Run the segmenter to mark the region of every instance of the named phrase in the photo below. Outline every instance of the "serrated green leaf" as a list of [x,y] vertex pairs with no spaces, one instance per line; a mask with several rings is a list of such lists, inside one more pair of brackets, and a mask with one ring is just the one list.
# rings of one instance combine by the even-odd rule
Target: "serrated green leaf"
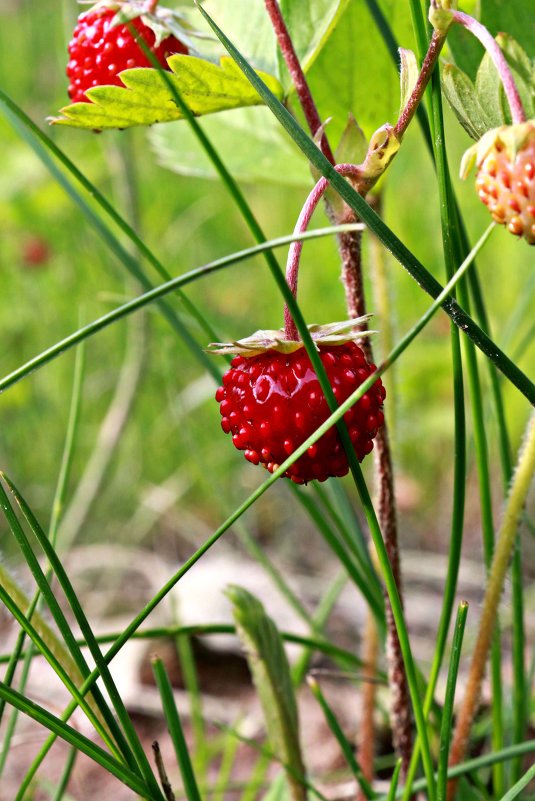
[[287,768],[287,777],[294,801],[306,801],[306,788],[296,777],[305,776],[305,771],[299,741],[297,705],[288,662],[281,637],[273,621],[266,613],[262,604],[249,592],[239,586],[232,586],[226,592],[233,605],[233,612],[238,634],[245,650],[248,662],[262,706],[268,735],[272,749]]
[[[283,134],[279,125],[269,110],[263,107],[251,107],[222,112],[215,117],[207,118],[202,125],[210,139],[217,141],[218,153],[237,180],[245,182],[276,182],[281,185],[307,187],[311,186],[311,175],[306,161],[290,139]],[[214,179],[219,178],[211,161],[199,147],[197,138],[190,128],[182,125],[179,133],[175,124],[153,128],[149,135],[159,162],[163,166],[179,174]]]
[[[74,103],[60,110],[64,116],[54,120],[55,123],[91,129],[125,128],[137,125],[147,125],[181,119],[183,115],[177,107],[171,92],[157,69],[150,68],[137,68],[124,71],[119,75],[126,87],[112,86],[95,87],[87,92],[91,103]],[[220,65],[192,56],[174,55],[167,61],[173,72],[167,76],[173,81],[195,116],[214,113],[222,110],[262,104],[262,100],[229,57],[222,58]],[[260,73],[277,97],[282,97],[282,87],[276,78]]]
[[[480,104],[486,109],[492,128],[511,123],[510,109],[503,88],[502,82],[489,54],[485,53],[478,70],[475,85]],[[500,34],[497,40],[510,67],[528,118],[533,115],[533,98],[534,94],[533,67],[527,55],[520,45],[509,34]]]
[[457,118],[470,137],[477,141],[488,130],[492,127],[491,119],[487,113],[486,108],[482,106],[478,98],[474,84],[466,74],[453,64],[447,64],[442,71],[442,84],[445,95]]

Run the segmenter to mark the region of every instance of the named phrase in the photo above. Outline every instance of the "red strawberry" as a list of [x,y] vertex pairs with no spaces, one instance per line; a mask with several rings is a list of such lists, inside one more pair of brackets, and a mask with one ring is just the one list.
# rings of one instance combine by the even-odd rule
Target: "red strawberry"
[[[112,27],[112,21],[116,15],[118,6],[114,7],[99,6],[80,15],[68,48],[70,59],[67,66],[66,72],[70,82],[68,92],[72,102],[90,102],[85,92],[92,87],[104,85],[123,85],[118,75],[123,70],[138,67],[151,67],[151,63],[130,31],[128,26],[122,24]],[[188,48],[173,35],[169,35],[156,46],[156,37],[154,32],[140,17],[136,17],[129,23],[152,51],[163,68],[169,70],[166,58],[175,53],[188,54]]]
[[[252,356],[237,355],[232,361],[231,368],[223,377],[223,385],[217,390],[216,399],[220,404],[222,430],[231,434],[235,448],[244,451],[245,458],[254,464],[261,464],[272,472],[330,416],[328,406],[306,350],[295,343],[298,348],[286,353],[271,348]],[[354,341],[346,341],[341,344],[319,344],[319,353],[338,403],[343,402],[374,370],[375,366],[367,362],[361,349]],[[334,425],[288,469],[285,475],[298,484],[314,480],[323,481],[332,476],[344,476],[348,471],[348,460]],[[371,388],[344,416],[357,458],[361,461],[373,448],[373,439],[384,420],[382,409],[385,391],[379,378]]]
[[488,131],[477,144],[467,152],[462,170],[464,174],[476,158],[478,169],[476,185],[480,199],[488,208],[495,222],[506,225],[509,231],[516,236],[524,237],[529,244],[535,244],[535,121],[517,124]]

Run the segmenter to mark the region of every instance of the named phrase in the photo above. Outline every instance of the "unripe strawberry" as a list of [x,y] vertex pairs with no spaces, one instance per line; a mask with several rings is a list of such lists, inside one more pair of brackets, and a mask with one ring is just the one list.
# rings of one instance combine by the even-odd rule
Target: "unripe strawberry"
[[535,121],[528,122],[494,129],[486,133],[479,142],[465,154],[461,171],[465,176],[475,158],[478,168],[476,186],[480,199],[488,208],[495,222],[505,225],[512,234],[525,238],[530,245],[535,244]]
[[66,72],[70,82],[68,92],[72,102],[89,102],[86,91],[96,86],[109,85],[123,86],[118,74],[126,69],[153,66],[129,28],[130,25],[135,29],[139,38],[143,40],[154,54],[162,68],[169,70],[166,59],[175,53],[188,54],[188,48],[180,41],[172,35],[167,35],[160,43],[156,44],[156,36],[150,25],[146,24],[141,16],[135,17],[126,25],[120,24],[112,27],[112,22],[120,6],[112,3],[110,6],[100,5],[80,15],[68,48],[70,59],[67,66]]
[[[225,433],[231,433],[234,446],[243,451],[246,459],[273,472],[331,415],[328,405],[305,348],[301,344],[290,352],[281,352],[273,348],[261,351],[252,356],[236,355],[216,394],[222,417],[221,425]],[[368,363],[361,348],[352,340],[338,343],[318,344],[319,354],[338,403],[342,403],[374,371],[375,366]],[[333,426],[286,471],[285,476],[300,484],[313,480],[323,481],[332,476],[344,476],[349,470],[347,457],[335,425]],[[386,392],[378,378],[371,388],[344,415],[355,453],[360,462],[373,448],[373,439],[384,421],[382,407]]]

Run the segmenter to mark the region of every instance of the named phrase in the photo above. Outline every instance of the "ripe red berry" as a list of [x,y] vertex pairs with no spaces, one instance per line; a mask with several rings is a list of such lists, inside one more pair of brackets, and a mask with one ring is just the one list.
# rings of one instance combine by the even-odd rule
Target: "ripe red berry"
[[[152,67],[151,63],[126,25],[111,26],[117,9],[104,7],[100,7],[81,14],[73,33],[73,37],[68,47],[70,59],[67,66],[66,72],[70,82],[68,92],[72,102],[90,102],[85,92],[92,87],[104,85],[123,85],[117,74],[126,69],[138,67]],[[188,54],[188,48],[172,35],[168,36],[155,48],[155,33],[143,21],[140,16],[129,22],[152,51],[163,68],[168,69],[166,58],[175,53]]]
[[476,186],[480,199],[488,208],[495,222],[505,225],[511,233],[519,237],[524,237],[529,244],[535,244],[535,123],[530,121],[513,126],[508,126],[488,132],[472,150],[477,159],[478,169]]
[[[261,464],[272,472],[330,416],[329,409],[306,350],[301,347],[290,353],[282,353],[272,349],[250,357],[236,356],[231,363],[231,368],[223,377],[223,385],[217,390],[216,399],[220,404],[222,430],[231,434],[235,448],[244,451],[245,458],[254,464]],[[340,345],[319,344],[320,356],[337,400],[341,404],[376,368],[367,362],[362,349],[351,340]],[[298,484],[314,480],[323,481],[332,476],[344,476],[349,470],[347,457],[334,425],[286,471],[285,475]],[[382,406],[386,393],[379,378],[371,388],[344,416],[357,458],[361,461],[373,448],[373,439],[384,421]]]

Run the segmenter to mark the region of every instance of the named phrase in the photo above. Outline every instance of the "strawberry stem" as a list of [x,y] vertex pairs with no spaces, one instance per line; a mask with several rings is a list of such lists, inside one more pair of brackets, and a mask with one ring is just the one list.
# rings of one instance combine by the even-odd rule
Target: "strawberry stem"
[[397,138],[401,139],[412,119],[422,99],[436,64],[446,38],[446,34],[441,31],[435,30],[433,34],[416,83],[412,92],[394,128],[394,133]]
[[496,68],[501,79],[511,112],[512,120],[514,124],[526,122],[526,116],[516,84],[510,68],[498,44],[485,26],[475,19],[467,14],[459,11],[452,11],[453,21],[461,25],[471,32],[481,43],[489,54]]
[[[310,193],[301,211],[294,229],[294,234],[299,234],[306,231],[315,210],[329,185],[328,179],[322,177],[316,184]],[[303,246],[303,240],[292,242],[289,250],[286,271],[286,280],[292,293],[296,298],[298,281],[298,274],[301,254]],[[285,337],[290,340],[299,341],[300,337],[294,320],[287,305],[285,305],[284,314]],[[340,175],[359,177],[361,172],[358,166],[350,164],[341,164],[334,167]]]
[[150,14],[154,13],[159,2],[159,0],[147,0],[146,6],[145,13]]
[[[281,52],[289,72],[309,128],[313,137],[321,130],[322,125],[320,117],[305,76],[294,47],[292,40],[278,4],[277,0],[265,0],[265,6],[271,20]],[[335,160],[326,136],[322,131],[320,143],[321,150],[327,159],[334,165]]]

